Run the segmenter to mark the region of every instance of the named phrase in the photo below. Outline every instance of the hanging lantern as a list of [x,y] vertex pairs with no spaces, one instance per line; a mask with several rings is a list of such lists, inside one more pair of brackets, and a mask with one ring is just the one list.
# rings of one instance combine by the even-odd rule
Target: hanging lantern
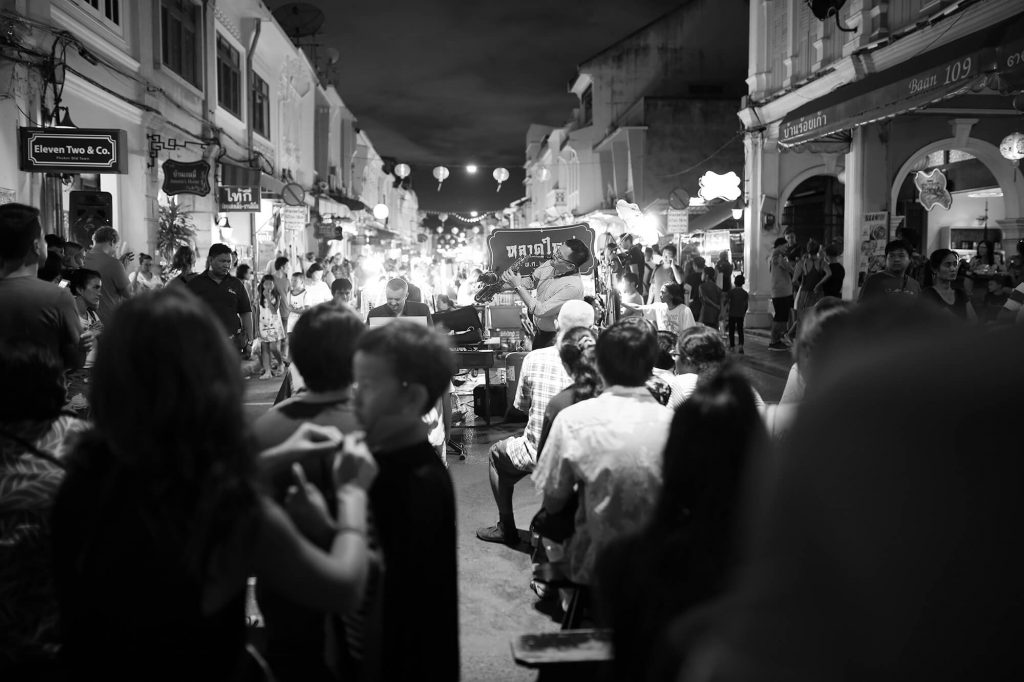
[[407,178],[411,173],[411,169],[409,165],[404,163],[401,163],[395,166],[394,171],[395,176],[401,179]]
[[999,149],[1002,156],[1013,163],[1015,166],[1019,165],[1019,161],[1024,157],[1024,133],[1014,132],[1004,138],[1000,144]]
[[447,213],[439,213],[438,216],[442,223],[446,222],[449,216]]
[[500,191],[502,185],[510,176],[509,172],[506,168],[500,167],[494,170],[492,174],[493,178],[498,182],[496,191]]
[[442,185],[444,180],[448,178],[450,174],[449,170],[443,166],[438,166],[433,169],[432,173],[434,178],[438,181],[438,191],[440,191]]
[[542,182],[547,181],[550,177],[550,170],[546,166],[539,169],[538,174],[538,179]]
[[481,231],[479,226],[474,226],[472,229],[473,233],[475,234],[479,234],[480,232]]
[[444,230],[443,226],[438,226],[436,229],[437,234],[441,234],[445,231]]
[[460,231],[458,227],[453,227],[451,230],[452,234],[454,235],[458,235]]
[[378,220],[386,220],[389,216],[389,209],[384,203],[380,203],[375,205],[372,212],[374,217]]

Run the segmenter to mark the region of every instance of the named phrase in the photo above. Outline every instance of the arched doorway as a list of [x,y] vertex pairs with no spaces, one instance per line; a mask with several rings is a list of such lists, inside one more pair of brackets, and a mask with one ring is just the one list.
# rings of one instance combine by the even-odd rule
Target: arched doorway
[[[897,176],[894,191],[894,214],[900,222],[892,237],[903,239],[924,256],[939,248],[951,248],[964,257],[973,256],[979,241],[986,240],[994,242],[997,252],[1003,251],[1002,234],[997,221],[1006,218],[1006,202],[1000,182],[989,165],[970,150],[954,145],[943,145],[938,148],[921,152],[904,165],[901,176]],[[951,202],[948,209],[938,205],[928,210],[918,202],[918,191],[913,179],[918,171],[930,172],[936,168],[945,175]]]
[[797,244],[806,244],[811,238],[824,246],[836,242],[842,242],[844,225],[844,186],[836,176],[822,173],[811,176],[799,182],[786,198],[781,213],[780,226],[784,233],[791,229],[797,234]]

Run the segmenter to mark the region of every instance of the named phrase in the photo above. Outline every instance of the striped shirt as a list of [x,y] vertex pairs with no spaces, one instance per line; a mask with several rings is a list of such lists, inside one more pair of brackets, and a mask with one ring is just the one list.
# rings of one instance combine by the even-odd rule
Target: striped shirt
[[520,470],[531,471],[536,464],[537,456],[537,447],[542,429],[545,410],[551,398],[572,384],[572,380],[565,371],[558,353],[558,348],[553,346],[532,351],[525,356],[521,370],[513,406],[529,415],[523,436],[509,439],[506,450],[511,461]]

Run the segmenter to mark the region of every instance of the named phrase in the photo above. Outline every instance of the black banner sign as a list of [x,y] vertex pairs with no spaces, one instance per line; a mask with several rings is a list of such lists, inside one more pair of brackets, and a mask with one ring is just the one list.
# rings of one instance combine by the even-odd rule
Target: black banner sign
[[23,128],[19,129],[19,167],[21,171],[59,173],[99,173],[122,174],[127,173],[127,154],[126,131],[117,129],[49,128]]
[[590,251],[590,258],[579,269],[580,274],[590,274],[594,267],[594,254],[595,232],[586,222],[573,225],[523,229],[496,229],[489,236],[487,242],[491,269],[506,267],[517,259],[523,256],[528,257],[517,271],[521,274],[527,275],[544,262],[553,256],[555,251],[568,239],[573,238],[583,241]]
[[199,196],[205,196],[209,194],[211,189],[209,179],[209,175],[211,167],[206,161],[182,162],[168,159],[161,164],[164,176],[162,187],[163,192],[170,196],[181,194],[191,194]]

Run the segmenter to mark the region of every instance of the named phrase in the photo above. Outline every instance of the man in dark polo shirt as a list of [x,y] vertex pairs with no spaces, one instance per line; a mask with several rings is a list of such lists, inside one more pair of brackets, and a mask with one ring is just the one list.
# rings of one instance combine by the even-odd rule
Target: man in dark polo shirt
[[221,243],[215,243],[209,248],[207,270],[188,281],[187,285],[190,290],[209,305],[216,317],[223,325],[227,334],[241,351],[253,340],[253,319],[250,301],[243,283],[230,274],[232,262],[231,247]]
[[409,286],[406,281],[400,278],[395,278],[388,281],[386,285],[386,304],[370,309],[367,319],[367,324],[372,325],[371,319],[376,318],[403,317],[426,317],[428,325],[432,323],[429,310],[426,304],[409,300]]

